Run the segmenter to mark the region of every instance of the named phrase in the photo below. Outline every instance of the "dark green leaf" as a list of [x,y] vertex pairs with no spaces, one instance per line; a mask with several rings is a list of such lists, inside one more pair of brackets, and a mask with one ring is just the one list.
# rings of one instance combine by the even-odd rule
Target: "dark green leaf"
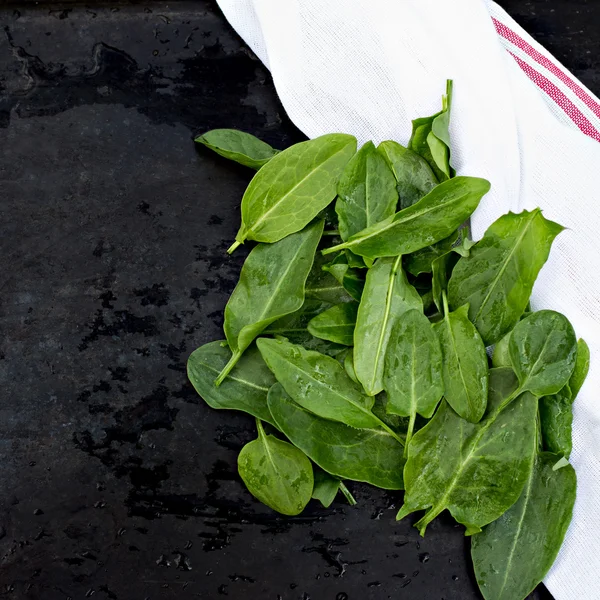
[[358,303],[354,302],[336,305],[321,313],[312,319],[308,325],[308,330],[313,336],[340,344],[351,346],[353,345],[353,338],[358,307]]
[[232,370],[219,387],[214,386],[214,380],[231,358],[231,351],[220,341],[214,341],[206,344],[195,350],[190,356],[187,363],[188,378],[198,393],[210,407],[217,409],[226,409],[241,410],[264,421],[274,424],[267,406],[267,392],[276,380],[263,360],[256,347],[252,345]]
[[512,366],[519,380],[521,392],[526,390],[539,397],[556,394],[568,383],[575,366],[577,351],[577,340],[571,324],[562,314],[547,309],[532,314],[518,323],[514,328],[509,339],[509,352]]
[[338,180],[347,162],[356,151],[356,139],[352,136],[344,134],[330,134],[294,145],[275,156],[256,174],[250,183],[242,199],[242,224],[229,253],[247,239],[269,243],[278,241],[293,233],[301,230],[323,209],[335,198]]
[[570,465],[553,472],[553,466],[559,458],[555,455],[543,453],[537,456],[526,485],[518,501],[497,520],[484,528],[483,532],[472,538],[472,556],[476,577],[482,593],[486,600],[523,600],[542,581],[552,565],[559,551],[571,519],[576,491],[576,474]]
[[511,369],[490,370],[490,393],[485,418],[476,425],[461,419],[444,400],[433,418],[425,427],[415,434],[408,448],[408,458],[404,472],[406,490],[404,505],[398,515],[399,519],[417,510],[428,509],[427,514],[415,525],[423,535],[427,525],[446,508],[456,520],[467,527],[467,536],[479,532],[480,528],[498,518],[518,499],[530,473],[532,457],[536,446],[536,423],[537,403],[531,394],[525,393],[501,410],[502,405],[517,387],[517,381]]
[[446,304],[444,320],[433,325],[440,339],[443,357],[443,366],[444,396],[452,408],[462,417],[473,423],[477,423],[485,412],[488,395],[488,365],[485,347],[476,329],[468,319],[468,306],[464,306],[453,312],[448,312]]
[[238,130],[230,129],[216,129],[207,132],[194,140],[204,145],[220,155],[248,167],[258,170],[279,152],[268,144],[250,134]]
[[339,304],[343,302],[352,302],[354,299],[346,290],[341,282],[336,279],[332,273],[324,269],[324,267],[330,268],[332,261],[329,256],[324,256],[320,253],[317,253],[313,266],[309,274],[306,284],[306,297],[320,300],[332,304]]
[[[279,382],[295,402],[315,414],[324,418],[339,421],[356,428],[374,428],[379,427],[388,428],[371,411],[375,399],[364,394],[358,385],[348,377],[343,367],[337,360],[314,351],[310,351],[281,339],[276,340],[261,338],[256,342],[263,358]],[[398,438],[399,443],[404,442]]]
[[238,458],[238,469],[241,477],[248,489],[259,501],[280,513],[291,516],[300,514],[311,498],[314,484],[312,466],[305,454],[294,446],[271,435],[266,435],[259,420],[257,421],[259,437],[242,448]]
[[404,463],[403,448],[390,433],[380,429],[356,429],[340,423],[318,417],[295,403],[286,393],[281,384],[275,384],[268,393],[268,404],[274,419],[281,430],[293,444],[304,452],[318,465],[327,472],[340,478],[365,482],[386,489],[402,489],[402,471]]
[[323,230],[323,221],[318,221],[301,231],[273,244],[259,244],[249,254],[242,268],[239,281],[226,306],[225,311],[224,331],[229,345],[233,353],[232,358],[216,380],[217,385],[221,382],[253,340],[270,324],[280,318],[301,308],[304,302],[305,283],[313,262],[317,246]]
[[329,272],[344,288],[353,299],[360,301],[365,283],[365,277],[363,269],[354,268],[350,268],[348,262],[348,256],[344,253],[339,254],[334,260],[322,267],[324,271]]
[[545,219],[538,208],[531,212],[525,211],[519,214],[510,213],[501,217],[490,226],[482,239],[470,251],[470,256],[459,261],[454,270],[449,283],[448,298],[452,309],[466,304],[470,305],[469,317],[478,329],[486,345],[495,344],[514,327],[525,310],[537,275],[547,259],[553,240],[563,229],[560,225]]
[[371,142],[367,142],[349,161],[340,179],[338,186],[338,198],[336,202],[336,211],[338,215],[340,235],[344,241],[356,233],[366,228],[390,217],[396,212],[398,197],[394,175],[384,159]]
[[314,486],[312,494],[312,498],[320,501],[323,506],[327,508],[332,504],[340,488],[340,480],[319,468],[320,467],[314,468]]
[[358,312],[354,337],[355,348],[354,357],[354,366],[356,375],[368,395],[373,396],[383,390],[383,373],[385,356],[392,327],[400,316],[411,308],[423,309],[421,299],[414,287],[409,284],[401,266],[401,257],[379,259],[367,273],[366,282]]
[[403,209],[413,205],[432,190],[439,182],[426,160],[414,152],[393,141],[384,141],[378,146],[378,150],[387,162],[393,173],[396,180],[399,197],[399,208]]
[[540,425],[544,449],[555,454],[569,458],[572,448],[572,423],[573,419],[572,410],[572,402],[569,394],[565,393],[564,389],[555,394],[541,398],[539,402],[539,407]]
[[442,355],[439,341],[428,320],[421,311],[413,309],[404,313],[394,326],[391,333],[385,360],[384,379],[384,387],[388,397],[387,412],[411,418],[405,442],[408,447],[411,438],[417,413],[427,418],[431,417],[444,392],[442,377]]
[[410,273],[415,276],[425,273],[432,273],[432,264],[435,259],[444,255],[450,251],[456,243],[459,237],[459,232],[455,231],[449,236],[430,246],[429,246],[403,257],[404,268]]
[[368,228],[354,235],[342,244],[323,250],[325,254],[347,248],[360,255],[369,258],[387,257],[411,253],[431,245],[447,237],[470,216],[490,187],[489,182],[483,179],[467,177],[456,177],[439,185],[415,204],[397,213],[393,217]]

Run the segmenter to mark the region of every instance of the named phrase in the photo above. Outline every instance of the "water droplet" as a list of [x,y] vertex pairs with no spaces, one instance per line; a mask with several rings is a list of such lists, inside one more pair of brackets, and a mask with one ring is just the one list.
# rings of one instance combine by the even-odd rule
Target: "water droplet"
[[430,556],[429,553],[426,552],[419,555],[419,561],[424,564],[428,562],[430,560]]
[[460,578],[456,575],[453,575],[452,578],[454,581],[458,581],[459,579]]
[[42,515],[45,513],[40,509],[38,508],[34,510],[33,513],[36,516]]
[[339,592],[336,596],[336,600],[348,600],[348,595],[344,592]]

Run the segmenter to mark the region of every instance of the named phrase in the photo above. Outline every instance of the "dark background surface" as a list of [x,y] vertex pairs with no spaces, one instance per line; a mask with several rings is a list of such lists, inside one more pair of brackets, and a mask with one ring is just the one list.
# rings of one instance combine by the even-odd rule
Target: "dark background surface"
[[[286,118],[266,70],[232,31],[212,1],[192,2],[91,5],[0,4],[0,446],[0,597],[13,599],[72,600],[87,598],[130,600],[183,598],[293,600],[478,599],[469,565],[468,544],[450,518],[438,518],[421,540],[410,519],[397,523],[393,520],[402,495],[349,484],[359,503],[354,509],[338,501],[329,510],[312,503],[301,518],[280,518],[251,498],[237,477],[237,450],[255,435],[252,421],[243,415],[209,410],[186,381],[185,362],[193,348],[221,336],[222,309],[235,283],[244,251],[229,259],[224,252],[237,231],[239,199],[252,173],[193,147],[192,134],[221,125],[248,130],[282,148],[303,137]],[[597,94],[600,90],[600,2],[510,2],[501,3]],[[549,599],[542,588],[532,598]]]

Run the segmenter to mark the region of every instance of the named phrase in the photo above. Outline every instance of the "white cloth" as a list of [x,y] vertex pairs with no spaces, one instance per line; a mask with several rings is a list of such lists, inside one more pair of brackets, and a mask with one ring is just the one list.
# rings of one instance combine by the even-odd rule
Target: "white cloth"
[[309,137],[337,131],[355,134],[360,142],[392,139],[407,144],[413,118],[438,112],[447,77],[455,80],[451,120],[452,160],[458,174],[486,177],[492,184],[492,191],[484,198],[472,221],[476,240],[500,214],[540,206],[545,216],[568,227],[557,239],[548,262],[536,283],[532,300],[534,309],[550,308],[563,312],[590,346],[593,360],[589,377],[575,404],[572,461],[578,476],[578,491],[574,517],[562,549],[545,583],[557,600],[600,599],[600,406],[595,395],[600,385],[600,196],[598,180],[600,158],[600,102],[494,3],[483,0],[250,0],[218,0],[228,20],[270,70],[279,95],[290,118]]

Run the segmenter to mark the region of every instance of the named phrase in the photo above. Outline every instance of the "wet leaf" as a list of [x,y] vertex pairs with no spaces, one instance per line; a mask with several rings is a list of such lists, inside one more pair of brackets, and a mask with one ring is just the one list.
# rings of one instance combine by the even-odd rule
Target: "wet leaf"
[[280,513],[291,516],[300,514],[311,498],[314,484],[312,466],[305,454],[293,445],[265,433],[260,421],[257,421],[259,435],[257,439],[245,445],[240,452],[238,459],[238,467],[239,473],[247,488],[259,501]]
[[358,306],[357,302],[336,305],[330,308],[316,316],[308,323],[308,330],[313,336],[348,346],[352,346]]

